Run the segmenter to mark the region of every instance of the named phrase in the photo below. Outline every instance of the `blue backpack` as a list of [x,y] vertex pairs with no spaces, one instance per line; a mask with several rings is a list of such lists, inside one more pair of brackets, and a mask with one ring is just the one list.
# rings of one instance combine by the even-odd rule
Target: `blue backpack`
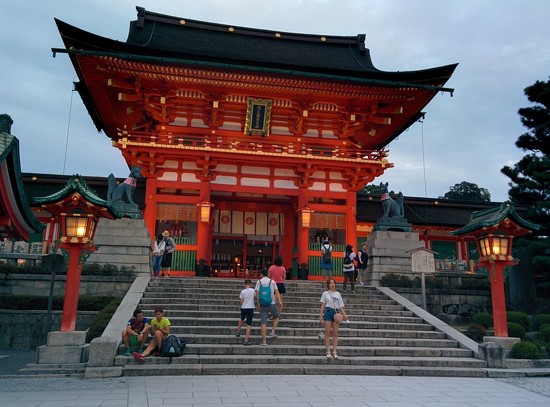
[[161,352],[161,357],[178,357],[182,355],[185,348],[186,344],[184,340],[179,338],[174,335],[169,335],[162,341]]
[[260,281],[260,284],[259,282],[260,287],[259,289],[258,300],[261,306],[268,306],[272,304],[271,279],[270,279],[269,283],[267,286],[263,286]]

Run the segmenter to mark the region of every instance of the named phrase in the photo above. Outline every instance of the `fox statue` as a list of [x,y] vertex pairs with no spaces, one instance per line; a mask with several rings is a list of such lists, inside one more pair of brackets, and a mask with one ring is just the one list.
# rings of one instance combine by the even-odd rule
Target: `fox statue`
[[404,217],[403,193],[399,192],[396,199],[392,199],[388,191],[388,182],[384,183],[386,184],[380,183],[381,198],[383,210],[383,217]]
[[130,204],[136,204],[133,200],[133,196],[134,192],[137,182],[137,178],[141,177],[141,167],[136,167],[132,167],[129,175],[124,182],[117,185],[115,177],[112,173],[108,176],[108,183],[107,200],[113,202],[122,201],[125,195]]

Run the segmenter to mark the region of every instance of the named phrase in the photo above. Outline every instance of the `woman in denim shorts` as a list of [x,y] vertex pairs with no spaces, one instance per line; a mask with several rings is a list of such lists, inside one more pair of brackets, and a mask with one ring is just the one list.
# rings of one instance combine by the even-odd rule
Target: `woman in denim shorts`
[[[340,293],[336,289],[336,281],[332,277],[327,280],[327,291],[324,291],[321,298],[320,317],[320,322],[324,325],[325,333],[324,338],[327,358],[339,358],[337,353],[338,339],[339,322],[335,321],[334,317],[336,313],[342,313],[344,321],[349,319],[344,309],[344,302]],[[333,339],[333,355],[330,351],[330,338],[331,334]]]

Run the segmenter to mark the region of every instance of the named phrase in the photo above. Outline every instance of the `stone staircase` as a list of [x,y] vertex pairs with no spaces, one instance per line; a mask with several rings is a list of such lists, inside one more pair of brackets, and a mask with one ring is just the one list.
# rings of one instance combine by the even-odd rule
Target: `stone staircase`
[[231,280],[196,278],[151,279],[139,305],[148,317],[153,317],[155,306],[161,306],[172,323],[171,333],[184,338],[187,343],[184,355],[178,358],[148,357],[143,364],[135,362],[132,357],[123,356],[123,344],[115,360],[115,365],[122,367],[122,376],[181,375],[274,374],[336,374],[487,377],[487,362],[475,358],[472,350],[461,348],[458,341],[450,338],[374,287],[356,287],[356,294],[343,294],[350,322],[341,324],[338,352],[341,357],[337,359],[326,359],[324,343],[318,336],[322,329],[318,319],[321,293],[324,289],[320,282],[288,281],[283,313],[278,329],[278,338],[268,338],[268,347],[260,347],[259,317],[256,311],[250,340],[256,346],[244,347],[242,338],[234,335],[240,314],[238,297],[244,280]]

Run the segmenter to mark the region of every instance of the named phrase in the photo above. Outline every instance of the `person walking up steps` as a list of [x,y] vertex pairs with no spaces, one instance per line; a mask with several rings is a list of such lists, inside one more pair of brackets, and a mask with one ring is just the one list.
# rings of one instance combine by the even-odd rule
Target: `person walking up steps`
[[276,330],[279,320],[279,316],[277,304],[283,305],[275,282],[267,277],[268,273],[267,269],[263,268],[261,271],[263,277],[257,281],[255,289],[256,297],[260,311],[261,334],[262,338],[261,346],[267,346],[266,335],[267,327],[268,313],[273,316],[272,323],[271,337],[278,337]]
[[[282,300],[286,291],[285,283],[286,277],[286,269],[282,265],[283,261],[281,256],[276,256],[274,260],[274,265],[270,266],[268,270],[268,277],[272,279],[277,284],[277,288],[279,293]],[[283,306],[282,307],[282,301],[278,304],[279,318],[281,318]]]
[[238,322],[237,329],[235,336],[240,337],[241,333],[240,333],[243,322],[246,320],[246,331],[243,346],[250,346],[251,344],[249,340],[252,324],[255,307],[254,301],[255,297],[255,290],[251,286],[251,280],[247,279],[244,283],[244,289],[240,293],[239,297],[241,306],[240,310],[241,314],[240,318]]

